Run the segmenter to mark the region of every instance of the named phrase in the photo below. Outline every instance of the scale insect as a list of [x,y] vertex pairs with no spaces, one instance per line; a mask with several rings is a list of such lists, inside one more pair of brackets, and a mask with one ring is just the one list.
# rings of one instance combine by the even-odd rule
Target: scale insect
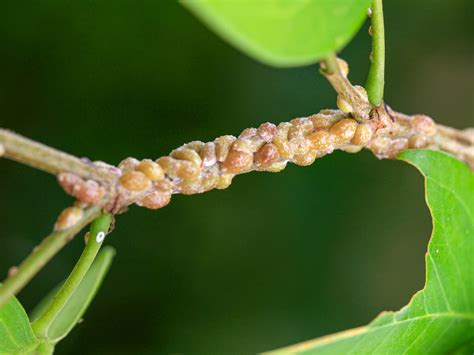
[[96,238],[96,242],[98,243],[102,243],[104,241],[105,237],[105,235],[106,235],[104,231],[100,231],[97,235]]

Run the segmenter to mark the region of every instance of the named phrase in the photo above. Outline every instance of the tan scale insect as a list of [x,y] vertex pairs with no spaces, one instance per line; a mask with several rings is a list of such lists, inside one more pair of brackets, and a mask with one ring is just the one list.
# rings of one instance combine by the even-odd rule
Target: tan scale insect
[[54,225],[54,231],[62,231],[72,227],[79,222],[82,218],[84,213],[83,210],[77,207],[70,207],[63,210],[58,217]]

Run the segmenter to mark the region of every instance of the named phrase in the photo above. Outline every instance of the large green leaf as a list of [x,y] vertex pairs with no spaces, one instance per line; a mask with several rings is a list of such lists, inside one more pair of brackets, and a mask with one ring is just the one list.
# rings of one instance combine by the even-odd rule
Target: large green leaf
[[0,354],[16,354],[30,351],[36,348],[39,342],[33,332],[27,314],[19,302],[14,296],[9,301],[0,308]]
[[213,30],[230,43],[255,59],[274,66],[294,66],[310,64],[339,49],[346,45],[363,23],[371,0],[180,0],[187,7]]
[[[50,343],[56,343],[67,335],[79,321],[90,304],[97,292],[110,267],[116,251],[112,247],[107,246],[100,252],[89,269],[78,287],[67,303],[51,324],[48,330],[47,336]],[[60,284],[49,294],[43,299],[33,311],[31,315],[32,322],[37,320],[47,308],[60,288],[62,284]]]
[[279,353],[329,354],[421,354],[444,353],[458,351],[472,354],[474,350],[474,174],[462,163],[448,155],[436,151],[420,150],[400,153],[399,158],[417,167],[425,177],[426,193],[426,200],[433,219],[433,231],[426,256],[426,286],[414,295],[408,305],[397,312],[384,312],[366,326],[275,351]]

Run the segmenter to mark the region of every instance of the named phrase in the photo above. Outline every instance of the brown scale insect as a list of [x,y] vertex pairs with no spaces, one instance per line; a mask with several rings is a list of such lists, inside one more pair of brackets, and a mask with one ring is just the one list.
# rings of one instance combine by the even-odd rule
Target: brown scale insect
[[55,223],[54,227],[54,231],[62,231],[67,229],[73,226],[81,220],[83,216],[83,209],[76,207],[70,207],[63,210],[58,217]]
[[336,144],[347,143],[352,139],[355,134],[358,125],[356,121],[348,118],[345,118],[335,123],[330,127],[329,132],[331,136],[332,141]]
[[409,138],[409,147],[414,149],[418,149],[423,148],[427,145],[427,137],[423,135],[415,135]]
[[309,142],[310,140],[311,147],[312,149],[317,150],[325,150],[329,148],[332,143],[331,135],[328,131],[324,130],[320,130],[313,133],[311,133],[308,137]]
[[256,153],[254,157],[254,161],[257,168],[264,169],[270,167],[274,163],[278,161],[280,157],[277,147],[272,143],[267,143],[259,149]]
[[138,200],[137,205],[147,208],[152,209],[157,209],[161,208],[165,206],[170,202],[171,198],[171,192],[169,191],[164,191],[156,190],[151,192],[144,197],[139,201]]
[[208,142],[203,145],[199,151],[203,167],[208,167],[212,166],[217,163],[216,150],[216,146],[214,142]]
[[126,189],[126,190],[134,192],[138,192],[143,191],[151,187],[151,181],[149,177],[143,173],[139,171],[128,171],[122,175],[119,179],[120,185]]
[[88,203],[95,204],[99,203],[104,195],[104,190],[96,181],[92,180],[85,180],[78,176],[74,174],[70,173],[62,173],[58,175],[58,179],[59,183],[67,193],[75,197],[80,201]]
[[275,124],[268,122],[266,122],[259,126],[257,130],[257,134],[267,143],[268,143],[272,142],[273,138],[277,133],[277,128]]
[[12,277],[18,272],[19,268],[16,266],[11,266],[8,270],[7,276],[10,278],[11,277]]
[[163,170],[160,165],[155,162],[151,160],[143,160],[143,161],[137,164],[135,168],[135,170],[141,172],[147,176],[151,181],[157,181],[163,179],[165,175]]
[[410,122],[411,125],[413,129],[414,129],[418,132],[423,134],[427,136],[433,136],[436,132],[436,125],[433,120],[429,117],[425,115],[415,115],[411,121]]
[[237,174],[238,173],[242,173],[250,170],[253,160],[253,156],[251,153],[239,150],[231,149],[228,153],[225,160],[222,164],[223,170],[226,172]]
[[359,124],[352,139],[352,143],[359,146],[363,146],[367,144],[373,136],[373,132],[370,126],[366,124]]

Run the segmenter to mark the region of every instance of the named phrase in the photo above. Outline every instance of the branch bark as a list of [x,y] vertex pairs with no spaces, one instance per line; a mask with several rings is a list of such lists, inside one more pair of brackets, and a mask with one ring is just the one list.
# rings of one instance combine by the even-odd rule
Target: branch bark
[[[430,117],[423,115],[408,115],[397,112],[384,104],[374,108],[367,121],[359,122],[353,118],[353,114],[337,110],[324,110],[311,116],[298,118],[278,124],[266,123],[257,128],[247,128],[238,137],[223,136],[207,143],[196,141],[184,145],[172,151],[170,155],[155,160],[127,158],[116,167],[107,168],[107,164],[86,164],[87,169],[97,169],[97,174],[85,173],[74,164],[68,165],[61,158],[56,168],[55,157],[62,153],[14,134],[15,142],[29,142],[18,150],[8,140],[7,151],[27,151],[22,156],[28,156],[40,166],[51,166],[50,171],[57,173],[62,187],[81,202],[99,206],[114,214],[122,212],[132,203],[154,210],[168,205],[173,194],[184,194],[188,195],[206,192],[214,188],[223,189],[230,185],[234,176],[252,171],[279,172],[289,163],[305,166],[337,149],[355,153],[364,148],[370,150],[379,158],[394,158],[401,150],[424,148],[440,150],[452,154],[474,169],[474,135],[472,129],[460,130],[436,124]],[[107,177],[107,189],[103,189],[104,184],[82,178],[93,176],[104,177],[103,171],[114,171]],[[70,172],[62,172],[68,166],[74,167]],[[10,154],[13,159],[20,155]],[[44,151],[53,153],[43,155]]]
[[90,179],[100,182],[114,181],[115,176],[112,172],[103,167],[95,165],[93,163],[37,142],[5,129],[0,128],[0,156],[22,163],[46,172],[55,175],[65,172],[71,172],[86,179]]

